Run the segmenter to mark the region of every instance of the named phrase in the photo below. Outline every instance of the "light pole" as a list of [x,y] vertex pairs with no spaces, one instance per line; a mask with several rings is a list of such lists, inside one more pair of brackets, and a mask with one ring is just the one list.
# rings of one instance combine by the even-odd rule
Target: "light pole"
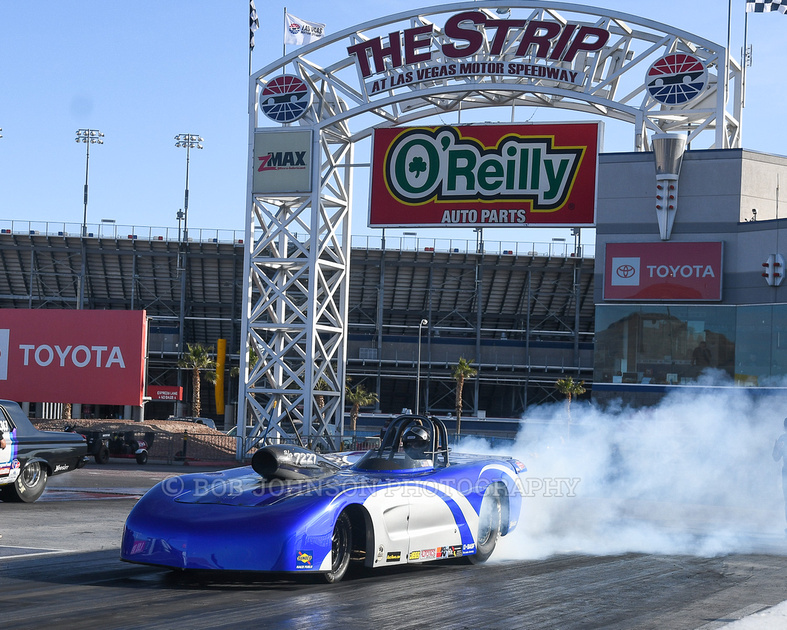
[[188,242],[188,229],[187,225],[188,217],[189,193],[189,176],[190,150],[194,148],[199,149],[203,149],[203,138],[196,134],[179,134],[174,137],[176,141],[175,147],[186,148],[186,168],[185,191],[184,200],[183,219],[184,223],[183,236],[184,241]]
[[178,241],[180,242],[182,239],[182,222],[184,218],[184,211],[179,209],[176,214],[176,218],[178,222]]
[[86,237],[86,227],[88,200],[89,157],[90,144],[103,144],[104,134],[98,130],[88,129],[79,129],[76,132],[75,142],[79,143],[81,142],[86,144],[86,165],[85,174],[84,197],[84,204],[82,228],[82,238]]
[[[179,335],[178,356],[180,360],[185,350],[185,326],[186,292],[188,269],[188,230],[187,223],[188,217],[190,149],[202,149],[203,138],[196,134],[179,134],[174,137],[176,141],[175,146],[186,149],[186,170],[184,204],[183,211],[179,210],[177,216],[180,236],[180,221],[183,221],[182,241],[179,246],[179,254],[180,264],[178,265],[181,283],[179,322]],[[178,383],[182,388],[185,384],[185,372],[178,370]]]
[[81,233],[81,267],[78,294],[78,307],[80,310],[84,308],[84,302],[86,278],[86,248],[85,239],[87,235],[86,223],[87,219],[88,195],[89,165],[89,153],[91,144],[103,144],[104,134],[98,130],[90,129],[77,129],[75,140],[78,143],[83,142],[86,146],[86,162],[84,192],[84,202],[83,217]]
[[428,324],[428,319],[422,319],[419,324],[418,335],[417,369],[416,386],[416,394],[415,413],[419,415],[420,395],[420,380],[421,358],[421,347],[422,327]]

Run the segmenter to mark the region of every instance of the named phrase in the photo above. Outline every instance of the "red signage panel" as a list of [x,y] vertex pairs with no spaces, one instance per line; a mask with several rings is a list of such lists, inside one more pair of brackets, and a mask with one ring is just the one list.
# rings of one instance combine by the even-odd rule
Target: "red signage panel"
[[170,386],[148,385],[147,392],[148,390],[148,395],[152,400],[165,401],[178,401],[182,400],[183,388],[178,386]]
[[146,311],[41,310],[0,309],[0,397],[18,401],[30,401],[141,406],[143,401]]
[[722,242],[660,243],[607,243],[606,248],[604,283],[604,300],[707,301],[721,301],[722,281]]
[[594,224],[600,123],[576,123],[474,125],[375,129],[373,141],[369,225],[375,227],[479,227],[578,226]]

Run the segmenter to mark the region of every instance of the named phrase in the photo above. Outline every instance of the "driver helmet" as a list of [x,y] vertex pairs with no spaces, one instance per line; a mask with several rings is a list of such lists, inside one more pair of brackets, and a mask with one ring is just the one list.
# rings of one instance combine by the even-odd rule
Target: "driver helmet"
[[422,426],[412,426],[405,431],[402,437],[403,448],[407,456],[413,459],[429,459],[430,455],[427,452],[430,446],[431,442],[429,434]]

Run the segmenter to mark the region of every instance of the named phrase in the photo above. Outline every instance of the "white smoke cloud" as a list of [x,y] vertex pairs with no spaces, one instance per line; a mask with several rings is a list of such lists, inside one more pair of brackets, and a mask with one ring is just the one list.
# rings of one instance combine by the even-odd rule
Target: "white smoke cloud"
[[[630,552],[684,554],[707,556],[765,549],[784,554],[785,520],[781,481],[781,462],[774,462],[771,455],[775,439],[782,433],[787,407],[786,396],[761,396],[748,391],[709,386],[701,391],[672,393],[654,408],[630,409],[618,405],[603,410],[587,403],[574,403],[571,408],[572,424],[568,427],[565,402],[529,409],[515,444],[495,451],[518,458],[527,465],[527,493],[517,530],[500,540],[495,559],[541,558],[560,553],[615,554]],[[480,439],[462,443],[461,450],[468,452],[490,451]]]

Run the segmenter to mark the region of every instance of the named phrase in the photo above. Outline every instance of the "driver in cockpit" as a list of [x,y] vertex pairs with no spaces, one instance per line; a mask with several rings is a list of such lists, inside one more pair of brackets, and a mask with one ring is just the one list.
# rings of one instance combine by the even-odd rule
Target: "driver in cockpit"
[[428,466],[432,464],[431,439],[428,431],[420,426],[410,426],[404,433],[402,437],[403,450],[408,457],[413,460],[420,466]]

